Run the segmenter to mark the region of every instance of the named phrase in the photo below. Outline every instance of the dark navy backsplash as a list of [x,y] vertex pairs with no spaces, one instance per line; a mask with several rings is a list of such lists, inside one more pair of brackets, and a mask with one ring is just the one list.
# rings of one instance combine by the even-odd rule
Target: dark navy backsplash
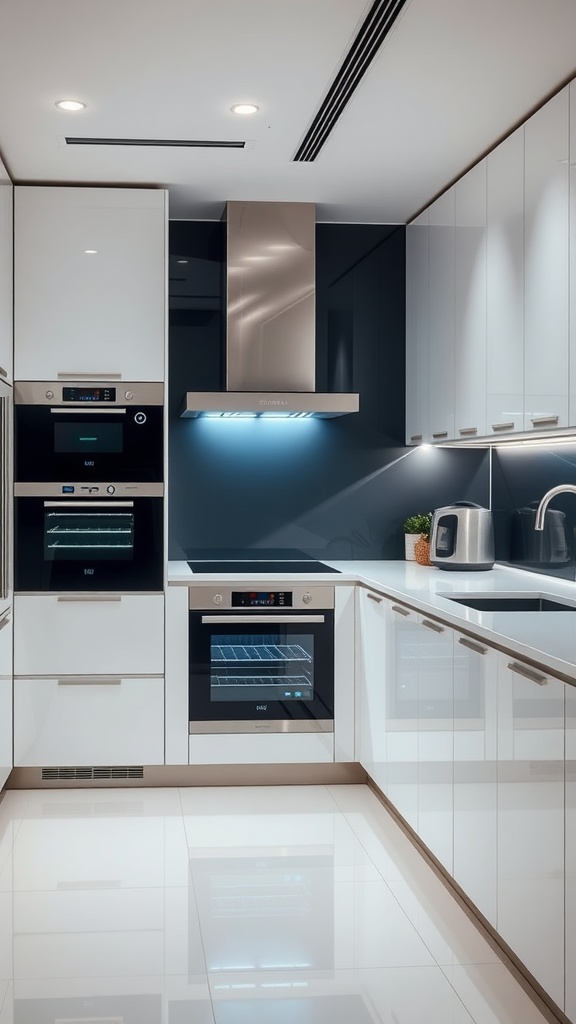
[[576,494],[561,495],[553,499],[546,514],[543,533],[534,532],[535,511],[541,498],[551,488],[564,483],[576,484],[576,442],[494,449],[492,472],[493,476],[492,501],[495,530],[497,560],[526,570],[576,580],[575,540],[576,536]]
[[[220,288],[223,242],[221,224],[206,222],[173,222],[171,226],[170,297],[169,555],[173,559],[183,558],[187,551],[220,548],[295,548],[313,557],[336,559],[399,559],[404,557],[403,519],[461,499],[489,505],[489,459],[486,452],[443,449],[411,449],[404,447],[405,228],[382,225],[317,225],[317,390],[354,390],[360,392],[360,413],[331,420],[179,418],[180,404],[186,390],[216,390],[222,386],[222,330]],[[193,266],[193,288],[188,267]]]

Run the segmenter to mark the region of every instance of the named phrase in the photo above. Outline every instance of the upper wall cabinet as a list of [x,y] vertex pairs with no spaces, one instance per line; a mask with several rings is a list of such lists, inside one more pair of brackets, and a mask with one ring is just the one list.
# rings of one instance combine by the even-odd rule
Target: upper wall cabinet
[[12,382],[13,360],[13,186],[3,165],[0,160],[0,379]]
[[166,323],[167,192],[160,190],[144,189],[19,186],[15,188],[14,262],[15,354],[14,377],[20,380],[94,379],[163,380],[165,371]]
[[569,89],[565,88],[527,121],[525,129],[525,430],[568,425],[569,314]]
[[486,161],[483,160],[457,182],[454,188],[455,204],[455,227],[454,260],[455,292],[454,308],[455,326],[454,368],[455,438],[482,436],[486,433]]
[[454,206],[454,190],[453,187],[436,200],[429,209],[429,429],[434,441],[454,437]]
[[411,445],[429,441],[429,221],[429,213],[427,209],[407,227],[406,234],[406,431],[406,444]]
[[523,125],[487,156],[487,300],[486,305],[487,325],[487,434],[493,436],[523,430],[524,418],[524,129]]
[[570,326],[570,371],[569,394],[569,416],[570,424],[576,424],[576,276],[575,272],[576,264],[576,82],[572,82],[569,88],[570,122],[570,157],[569,167],[570,217],[569,256],[569,265],[571,269],[569,322]]

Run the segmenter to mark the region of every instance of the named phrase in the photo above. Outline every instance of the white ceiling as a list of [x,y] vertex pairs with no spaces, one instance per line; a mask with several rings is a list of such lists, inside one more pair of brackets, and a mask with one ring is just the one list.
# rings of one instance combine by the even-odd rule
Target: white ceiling
[[[405,222],[576,71],[576,0],[410,0],[315,162],[295,163],[292,158],[373,0],[359,0],[0,0],[0,151],[14,182],[148,184],[169,187],[172,218],[218,218],[227,199],[305,201],[316,202],[318,221]],[[242,150],[65,146],[64,135],[172,139],[248,139],[255,144]],[[63,114],[53,104],[66,96],[83,100],[88,108],[79,114]],[[242,119],[228,110],[233,102],[248,100],[259,104],[259,113]]]

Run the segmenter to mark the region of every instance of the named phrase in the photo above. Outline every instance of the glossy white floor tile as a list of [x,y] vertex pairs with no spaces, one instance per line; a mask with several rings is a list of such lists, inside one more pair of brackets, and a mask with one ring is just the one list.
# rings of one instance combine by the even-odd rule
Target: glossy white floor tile
[[121,1020],[128,1024],[360,1024],[541,1024],[544,1020],[473,924],[373,794],[364,786],[314,786],[130,790],[53,790],[6,793],[0,801],[0,1024],[42,1024],[55,1021]]

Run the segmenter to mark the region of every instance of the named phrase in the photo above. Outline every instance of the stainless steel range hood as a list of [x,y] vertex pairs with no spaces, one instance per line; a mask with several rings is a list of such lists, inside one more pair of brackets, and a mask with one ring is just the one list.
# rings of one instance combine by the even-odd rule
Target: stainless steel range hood
[[315,205],[306,203],[228,202],[225,214],[227,230],[226,309],[226,390],[222,392],[188,392],[180,416],[195,417],[203,413],[226,416],[306,416],[333,417],[359,411],[359,394],[315,392]]

